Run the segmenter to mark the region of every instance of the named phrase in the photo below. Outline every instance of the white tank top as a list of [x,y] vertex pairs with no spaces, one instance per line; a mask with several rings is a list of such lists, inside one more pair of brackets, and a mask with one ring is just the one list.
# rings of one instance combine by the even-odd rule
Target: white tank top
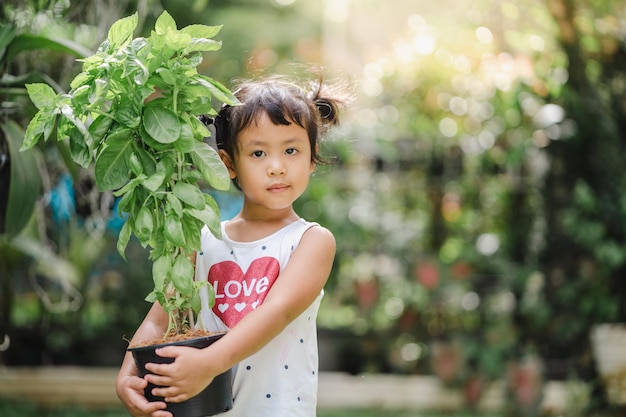
[[[316,416],[318,365],[316,319],[323,294],[323,290],[313,303],[277,336],[258,352],[240,362],[234,370],[233,392],[234,402],[233,409],[223,414],[226,417],[312,417]],[[216,239],[206,227],[201,231],[202,250],[197,254],[195,280],[208,281],[213,285],[216,295],[216,301],[213,308],[209,310],[206,291],[201,292],[202,307],[199,319],[201,327],[213,331],[222,331],[234,327],[239,320],[262,303],[279,274],[285,267],[305,231],[318,224],[299,219],[269,236],[254,242],[237,242],[229,239],[225,231],[226,221],[221,224],[223,240]]]

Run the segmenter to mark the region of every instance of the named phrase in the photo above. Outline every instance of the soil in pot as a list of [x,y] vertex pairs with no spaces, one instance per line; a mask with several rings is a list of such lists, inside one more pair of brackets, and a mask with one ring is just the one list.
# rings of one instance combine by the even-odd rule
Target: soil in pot
[[[178,403],[167,403],[167,409],[176,417],[201,417],[210,416],[230,410],[233,406],[232,389],[232,371],[228,370],[214,379],[201,393],[185,401]],[[127,348],[133,355],[141,377],[145,376],[148,372],[145,368],[145,363],[171,363],[174,359],[160,357],[155,353],[156,349],[167,346],[185,346],[197,348],[205,348],[221,338],[226,333],[215,333],[210,335],[187,339],[168,341],[161,343]],[[150,401],[163,401],[163,398],[152,395],[151,391],[156,386],[149,383],[144,392],[146,397]]]

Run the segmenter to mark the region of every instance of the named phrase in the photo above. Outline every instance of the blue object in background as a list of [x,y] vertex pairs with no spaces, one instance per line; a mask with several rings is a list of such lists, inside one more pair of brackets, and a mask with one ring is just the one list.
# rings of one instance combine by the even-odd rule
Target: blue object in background
[[71,176],[68,172],[61,175],[56,186],[50,191],[48,204],[51,208],[53,220],[58,224],[69,221],[76,212],[76,207],[75,196],[73,188],[73,181]]
[[220,212],[220,217],[222,221],[232,219],[241,210],[243,203],[243,198],[241,193],[235,194],[228,192],[215,191],[213,190],[208,193],[214,198],[218,205]]
[[118,207],[121,197],[115,198],[114,204],[111,210],[111,214],[109,218],[106,223],[106,228],[110,231],[115,233],[119,233],[128,216],[128,213],[122,213],[122,217],[118,212]]

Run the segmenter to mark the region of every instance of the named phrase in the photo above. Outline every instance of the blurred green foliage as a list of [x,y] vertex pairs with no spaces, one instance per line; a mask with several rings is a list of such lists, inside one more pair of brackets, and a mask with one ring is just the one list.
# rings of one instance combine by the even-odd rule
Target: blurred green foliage
[[[622,166],[626,134],[626,90],[625,5],[617,0],[478,1],[463,7],[443,1],[438,13],[425,6],[406,15],[398,36],[380,51],[358,39],[379,26],[350,31],[351,23],[384,15],[385,2],[347,2],[348,18],[338,23],[344,36],[324,45],[328,2],[250,0],[185,2],[140,0],[115,9],[116,2],[102,2],[108,11],[99,13],[84,3],[49,18],[73,24],[62,26],[70,39],[91,39],[83,44],[94,45],[109,21],[139,9],[147,27],[165,6],[180,23],[224,24],[222,52],[206,62],[208,74],[221,81],[262,72],[299,72],[303,63],[328,63],[324,46],[344,47],[343,56],[365,50],[354,70],[357,100],[345,124],[322,145],[323,153],[337,159],[335,164],[319,167],[305,196],[298,203],[298,210],[305,218],[322,223],[334,232],[340,245],[320,315],[320,327],[331,332],[339,359],[351,358],[348,371],[436,372],[449,383],[468,387],[478,381],[505,377],[512,364],[539,358],[544,378],[581,378],[598,387],[589,344],[589,330],[595,323],[626,320],[626,284],[622,278],[626,272],[626,172]],[[44,59],[41,70],[62,85],[67,85],[68,63],[56,66],[53,57]],[[41,305],[18,314],[40,321],[34,310],[51,320]],[[46,160],[51,179],[60,171],[58,157]],[[112,324],[95,312],[92,329]],[[89,290],[84,271],[82,291]],[[142,302],[124,299],[129,307]],[[19,290],[29,293],[25,282]],[[107,16],[100,23],[94,16]]]

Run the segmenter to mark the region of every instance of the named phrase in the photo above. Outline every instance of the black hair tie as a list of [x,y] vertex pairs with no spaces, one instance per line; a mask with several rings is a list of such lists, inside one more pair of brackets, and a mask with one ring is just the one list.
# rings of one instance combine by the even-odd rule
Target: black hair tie
[[199,116],[199,120],[206,126],[213,125],[215,124],[215,118],[208,117],[208,116],[203,114]]
[[316,105],[317,108],[319,113],[322,118],[327,119],[331,117],[333,113],[333,109],[331,105],[325,102],[317,102]]

